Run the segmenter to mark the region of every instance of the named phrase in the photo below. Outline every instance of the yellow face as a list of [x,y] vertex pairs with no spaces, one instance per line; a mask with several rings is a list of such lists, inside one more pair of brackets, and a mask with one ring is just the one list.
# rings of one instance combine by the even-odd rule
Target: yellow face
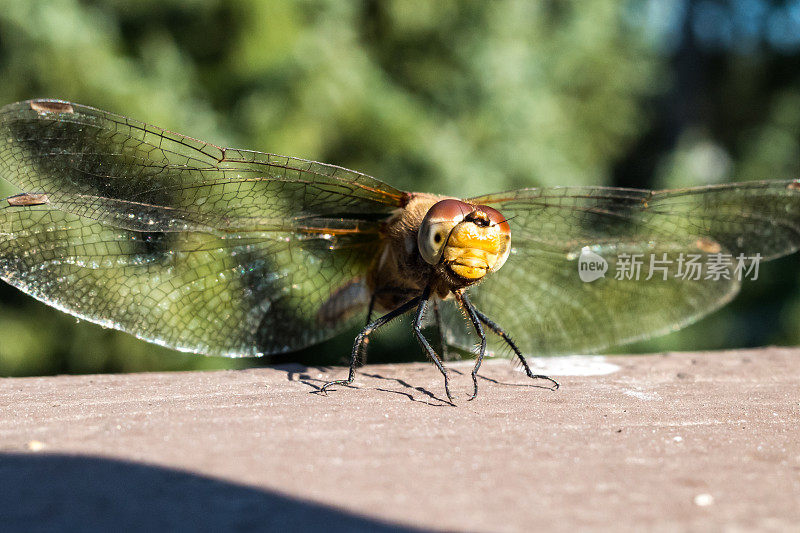
[[487,273],[496,271],[504,264],[510,252],[510,226],[504,217],[496,210],[487,206],[473,205],[456,199],[447,199],[434,204],[430,209],[423,220],[418,233],[418,246],[422,256],[428,264],[436,265],[442,262],[458,277],[471,281],[476,281],[484,277]]

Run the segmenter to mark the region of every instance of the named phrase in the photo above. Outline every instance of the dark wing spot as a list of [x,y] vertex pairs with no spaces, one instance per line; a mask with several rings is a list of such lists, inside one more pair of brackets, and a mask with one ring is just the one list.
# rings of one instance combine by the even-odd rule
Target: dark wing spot
[[30,101],[30,108],[41,114],[52,113],[74,113],[73,107],[69,102],[47,101]]
[[49,202],[47,194],[36,194],[24,193],[18,195],[12,196],[6,199],[10,206],[32,206],[46,204]]

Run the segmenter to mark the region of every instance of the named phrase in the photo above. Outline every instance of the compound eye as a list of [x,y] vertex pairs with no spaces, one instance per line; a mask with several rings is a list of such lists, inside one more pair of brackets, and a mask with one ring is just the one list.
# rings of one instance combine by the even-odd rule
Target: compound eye
[[459,223],[471,212],[472,208],[466,203],[453,199],[447,199],[438,202],[431,207],[425,216],[420,226],[417,237],[417,242],[420,253],[427,263],[434,265],[439,262],[451,231]]
[[502,232],[510,235],[510,226],[506,218],[497,210],[488,206],[483,205],[479,205],[475,208],[485,213],[488,217],[491,225],[497,225]]
[[511,238],[511,229],[507,218],[496,209],[483,205],[478,205],[475,209],[485,214],[488,219],[489,224],[493,229],[497,245],[498,258],[491,268],[492,271],[496,271],[503,266],[510,254],[511,250],[510,242]]

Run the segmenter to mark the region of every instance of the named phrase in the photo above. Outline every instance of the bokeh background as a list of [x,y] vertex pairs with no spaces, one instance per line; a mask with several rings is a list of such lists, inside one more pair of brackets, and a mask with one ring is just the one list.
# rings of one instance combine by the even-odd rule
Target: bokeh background
[[[402,188],[464,196],[526,186],[599,184],[659,188],[759,179],[800,177],[800,0],[742,0],[444,1],[420,0],[389,1],[121,0],[0,0],[0,104],[36,97],[56,97],[92,105],[220,144],[309,158],[360,170]],[[70,318],[4,285],[0,287],[0,376],[200,368],[236,368],[265,362],[221,359],[181,354]],[[762,265],[759,281],[747,284],[734,304],[687,329],[659,339],[619,348],[619,352],[726,348],[776,344],[800,345],[800,293],[797,257]],[[406,324],[381,335],[371,346],[371,362],[422,358]],[[345,336],[293,356],[302,362],[335,363],[345,359],[353,337]]]

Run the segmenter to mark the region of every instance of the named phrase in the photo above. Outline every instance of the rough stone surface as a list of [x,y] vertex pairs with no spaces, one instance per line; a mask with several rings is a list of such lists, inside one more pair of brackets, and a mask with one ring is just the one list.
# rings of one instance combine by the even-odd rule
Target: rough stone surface
[[[352,390],[340,387],[326,397],[314,393],[322,382],[344,376],[347,370],[286,367],[242,371],[51,377],[0,380],[0,520],[10,530],[118,529],[137,530],[160,528],[201,530],[274,528],[490,530],[494,531],[602,529],[607,530],[797,530],[800,517],[800,350],[765,349],[748,351],[617,357],[536,361],[560,377],[560,391],[535,388],[507,361],[486,361],[477,400],[445,404],[441,377],[431,364],[371,365],[362,369]],[[460,400],[472,389],[467,364],[453,364],[453,389]],[[605,375],[575,375],[615,369]]]

